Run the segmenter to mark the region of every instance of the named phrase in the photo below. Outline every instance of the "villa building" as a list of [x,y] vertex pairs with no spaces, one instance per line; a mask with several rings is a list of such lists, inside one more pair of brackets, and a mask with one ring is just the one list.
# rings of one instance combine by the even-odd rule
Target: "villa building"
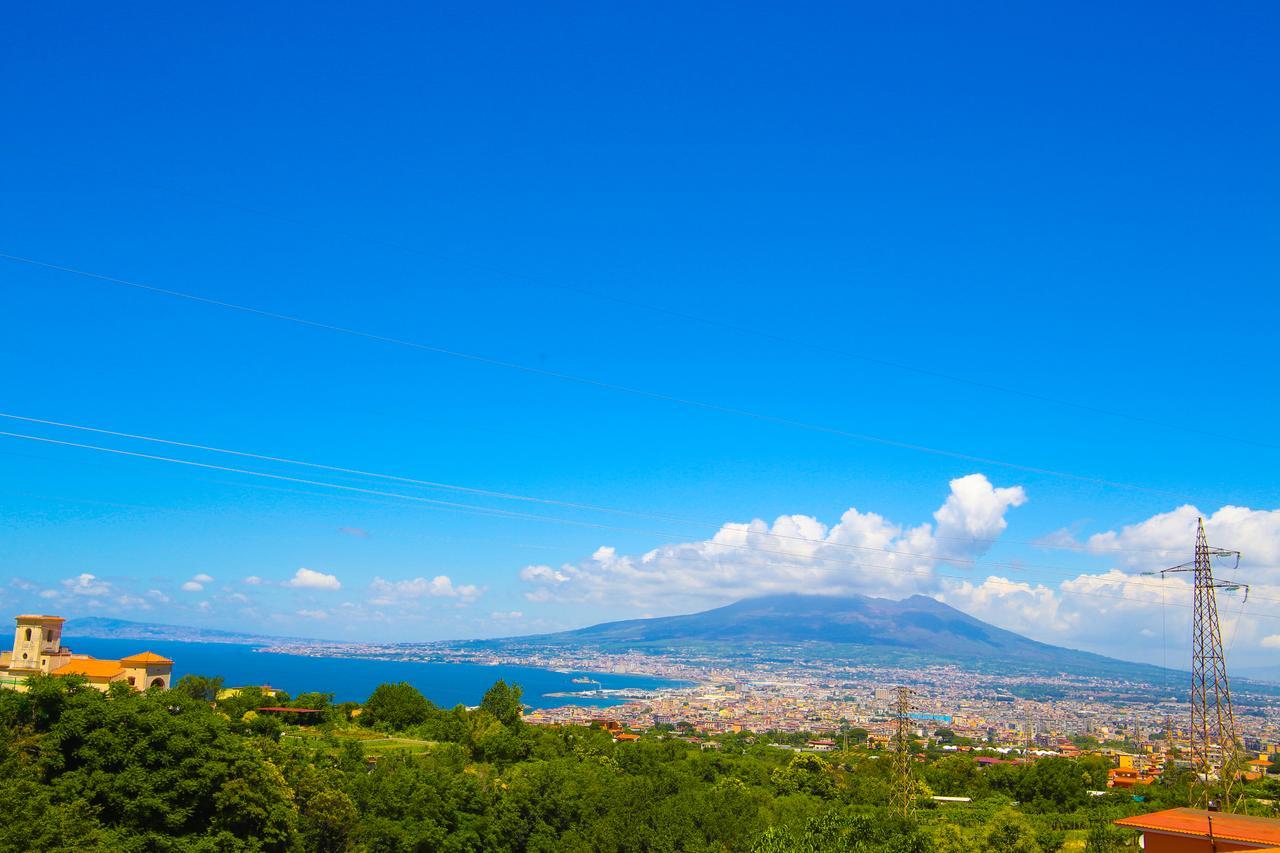
[[0,686],[23,691],[28,677],[37,674],[81,676],[95,688],[106,691],[112,683],[123,682],[139,690],[153,687],[169,688],[171,680],[173,661],[157,654],[145,652],[116,660],[106,660],[75,653],[60,644],[64,618],[44,615],[21,615],[16,618],[16,627],[12,651],[0,652]]

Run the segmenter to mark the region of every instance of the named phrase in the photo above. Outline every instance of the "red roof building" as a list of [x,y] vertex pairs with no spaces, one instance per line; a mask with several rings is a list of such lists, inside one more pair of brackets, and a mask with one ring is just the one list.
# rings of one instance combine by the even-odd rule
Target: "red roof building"
[[1187,808],[1177,808],[1163,811],[1115,820],[1116,825],[1141,830],[1143,834],[1143,847],[1146,853],[1229,853],[1233,851],[1280,850],[1280,819],[1249,816]]

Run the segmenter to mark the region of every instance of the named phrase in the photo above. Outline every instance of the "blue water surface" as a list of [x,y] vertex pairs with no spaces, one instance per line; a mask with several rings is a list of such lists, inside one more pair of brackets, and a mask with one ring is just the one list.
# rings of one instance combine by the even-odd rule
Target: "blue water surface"
[[[486,690],[499,679],[522,686],[524,703],[537,709],[574,704],[607,707],[625,700],[547,696],[551,693],[579,691],[596,685],[574,684],[571,679],[584,673],[563,673],[534,667],[310,657],[257,651],[251,646],[215,643],[65,637],[65,643],[75,652],[111,659],[150,650],[175,660],[174,680],[188,673],[222,677],[228,686],[268,684],[294,695],[304,692],[334,693],[335,701],[364,701],[380,683],[405,681],[413,685],[432,701],[443,707],[478,704]],[[605,689],[637,688],[648,689],[681,684],[656,677],[589,673]]]

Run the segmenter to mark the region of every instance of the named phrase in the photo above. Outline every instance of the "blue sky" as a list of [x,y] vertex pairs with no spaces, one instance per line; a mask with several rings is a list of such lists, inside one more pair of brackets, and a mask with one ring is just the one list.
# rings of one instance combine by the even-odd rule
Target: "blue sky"
[[[1165,591],[1137,578],[1188,537],[1186,505],[1217,514],[1213,538],[1243,550],[1258,593],[1241,625],[1240,660],[1263,661],[1279,643],[1280,539],[1275,338],[1280,119],[1275,110],[1277,12],[1266,4],[900,6],[649,5],[631,10],[558,5],[315,7],[101,7],[11,9],[0,55],[5,107],[0,252],[606,384],[1022,465],[1020,469],[896,447],[326,331],[0,258],[0,411],[329,465],[664,516],[643,518],[478,497],[9,420],[0,430],[323,481],[321,487],[0,436],[0,606],[322,636],[424,639],[530,632],[646,613],[679,612],[777,588],[932,594],[1038,638],[1152,661],[1182,651]],[[840,530],[896,565],[884,570],[792,553],[765,556],[699,546],[726,523],[804,515],[832,527],[850,507],[886,518],[898,533]],[[974,473],[989,485],[956,500],[973,543],[910,536]],[[398,497],[337,490],[335,484],[550,516],[556,521],[463,513]],[[831,535],[804,522],[763,534],[779,550]]]

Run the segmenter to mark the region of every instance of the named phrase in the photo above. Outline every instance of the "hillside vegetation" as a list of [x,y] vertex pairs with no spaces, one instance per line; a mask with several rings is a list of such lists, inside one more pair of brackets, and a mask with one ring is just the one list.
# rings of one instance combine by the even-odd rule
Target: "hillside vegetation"
[[[532,727],[521,720],[520,689],[497,682],[477,709],[435,707],[408,684],[383,685],[362,705],[333,705],[325,694],[267,698],[252,688],[217,701],[219,681],[187,676],[173,690],[136,693],[122,686],[104,694],[69,679],[36,677],[27,692],[0,691],[0,850],[85,851],[579,851],[737,851],[761,853],[845,851],[1036,851],[1121,849],[1130,841],[1109,826],[1114,817],[1182,802],[1186,791],[1175,780],[1153,788],[1143,804],[1126,795],[1087,796],[1105,782],[1106,761],[1056,758],[979,770],[969,755],[942,754],[932,741],[919,743],[917,806],[911,818],[892,817],[887,810],[889,760],[872,749],[817,754],[778,747],[787,738],[740,734],[708,739],[670,731],[650,731],[634,741],[618,743],[599,727]],[[287,725],[259,707],[279,703],[320,710],[316,725]],[[938,806],[927,798],[932,793],[973,797],[974,803]]]

